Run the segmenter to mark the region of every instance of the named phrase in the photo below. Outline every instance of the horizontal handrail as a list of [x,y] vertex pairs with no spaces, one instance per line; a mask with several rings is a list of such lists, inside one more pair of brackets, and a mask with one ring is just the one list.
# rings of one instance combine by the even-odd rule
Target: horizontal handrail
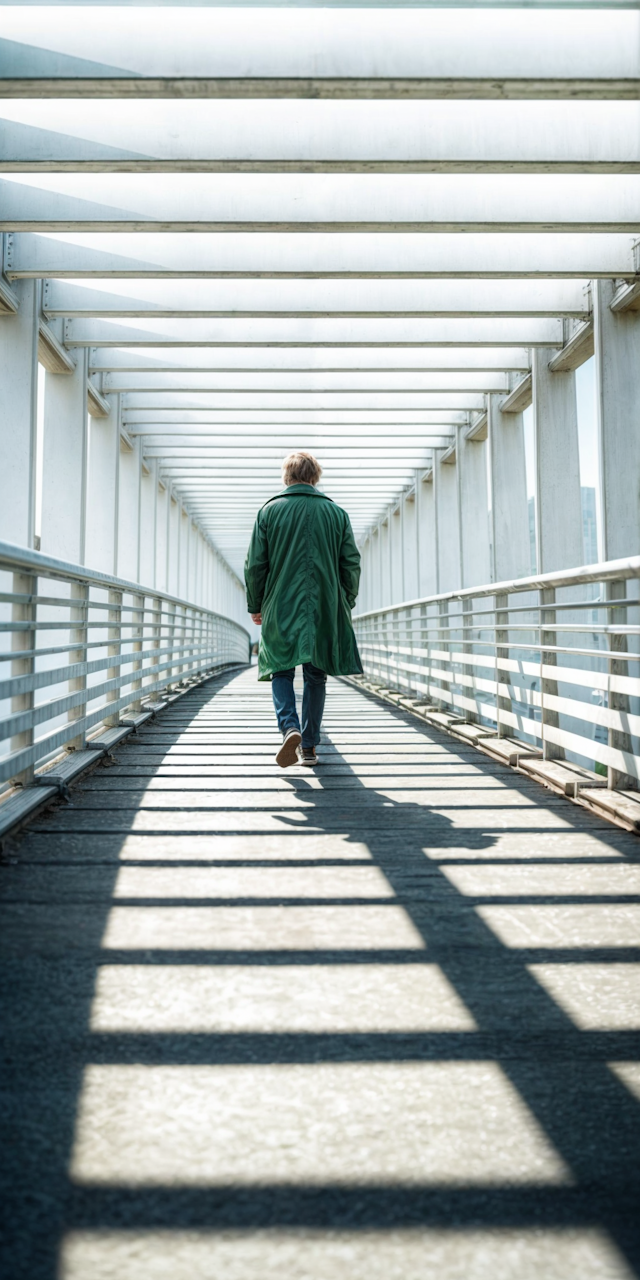
[[628,558],[539,575],[476,586],[419,598],[354,615],[354,622],[381,612],[395,612],[425,604],[476,598],[584,584],[616,581],[640,577],[640,556]]
[[[190,602],[185,599],[151,586],[122,579],[95,569],[58,559],[37,551],[0,541],[0,568],[7,569],[23,570],[34,573],[38,576],[56,578],[63,581],[81,581],[96,585],[154,597],[170,603],[192,607]],[[244,627],[246,634],[249,640],[249,633]]]
[[634,790],[640,782],[640,588],[639,556],[579,568],[478,586],[385,606],[353,617],[365,674],[375,683],[429,702],[443,723],[477,725],[477,737],[506,737],[529,743],[532,753],[581,766],[586,784],[602,785],[605,773],[609,787]]
[[[249,662],[250,635],[244,626],[222,614],[161,590],[9,544],[0,542],[0,631],[5,638],[0,658],[0,786],[29,783],[35,768],[63,750],[80,750],[96,726],[116,727],[122,716],[134,715],[175,689],[224,666]],[[41,595],[37,587],[41,577],[61,586],[60,596],[51,588]],[[47,643],[47,636],[58,641],[54,646]]]

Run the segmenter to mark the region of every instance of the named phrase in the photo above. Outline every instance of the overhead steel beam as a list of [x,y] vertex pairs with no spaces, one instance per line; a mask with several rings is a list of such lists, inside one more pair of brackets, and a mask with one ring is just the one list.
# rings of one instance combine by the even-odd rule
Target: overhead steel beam
[[8,175],[0,181],[0,230],[7,231],[206,231],[294,232],[313,231],[545,232],[550,231],[637,233],[640,229],[640,175],[446,175],[320,175],[182,174],[179,182],[168,183],[164,174],[103,174],[79,175],[66,174]]
[[[240,446],[230,438],[225,442],[211,447],[205,442],[201,445],[182,448],[177,445],[164,447],[160,445],[148,446],[145,442],[145,457],[161,456],[173,461],[193,462],[201,458],[209,458],[213,464],[219,459],[237,460],[240,453],[253,461],[258,460],[278,465],[282,458],[284,449],[265,440],[259,445],[242,442]],[[315,442],[315,448],[323,454],[323,459],[344,463],[345,458],[354,454],[359,456],[364,450],[374,460],[383,460],[394,457],[397,448],[399,454],[408,453],[412,456],[426,448],[430,450],[438,446],[433,442],[439,438],[454,439],[453,430],[449,435],[417,437],[412,441],[403,441],[399,443],[392,437],[376,445],[364,439],[360,444],[324,441]]]
[[299,101],[293,114],[289,101],[264,101],[257,112],[254,103],[236,101],[231,117],[226,103],[210,100],[139,101],[133,113],[129,101],[85,100],[80,114],[74,100],[5,101],[0,109],[0,171],[147,172],[285,173],[566,172],[640,172],[640,118],[638,102],[542,101],[474,102],[472,131],[467,102],[431,101],[358,102]]
[[287,425],[289,429],[310,425],[315,427],[360,425],[372,428],[376,426],[393,427],[413,424],[417,426],[444,425],[467,421],[467,413],[454,410],[427,410],[402,412],[398,410],[369,411],[329,410],[297,410],[295,414],[285,415],[284,411],[266,410],[253,412],[246,410],[219,410],[146,411],[139,410],[122,411],[122,421],[132,426],[144,425],[154,428],[163,424],[180,426],[194,424],[205,427],[209,424],[227,425],[232,427],[236,424],[275,426]]
[[582,318],[590,313],[589,280],[535,280],[472,281],[459,279],[443,281],[219,281],[121,281],[118,289],[109,281],[99,288],[51,280],[44,281],[42,309],[48,317],[207,318],[231,319],[272,318],[395,318],[485,316],[532,317],[554,315]]
[[320,413],[326,410],[333,412],[370,411],[377,413],[390,411],[401,413],[426,410],[475,410],[484,408],[484,395],[464,392],[421,393],[411,396],[405,395],[399,404],[397,394],[343,392],[300,394],[293,397],[280,394],[240,392],[236,394],[211,393],[193,394],[172,392],[161,396],[148,392],[123,394],[121,403],[126,416],[132,416],[137,410],[149,414],[156,412],[176,414],[183,410],[250,412],[276,411],[288,414],[309,412]]
[[[83,318],[64,321],[65,346],[117,347],[189,347],[202,346],[224,348],[253,347],[278,348],[301,347],[402,347],[491,346],[561,346],[563,342],[563,321],[556,318],[508,318],[492,317],[408,319],[392,317],[384,319],[273,319],[251,320],[239,319],[227,321],[204,319],[147,319],[140,328],[136,321]],[[281,358],[281,363],[286,366],[288,357]]]
[[531,405],[533,396],[532,381],[532,375],[528,374],[522,379],[517,384],[506,398],[500,405],[500,411],[503,413],[521,413]]
[[3,39],[0,48],[0,73],[4,97],[70,96],[87,97],[360,98],[637,98],[640,91],[640,17],[635,11],[581,11],[579,23],[571,12],[557,11],[467,9],[463,22],[446,10],[253,9],[249,20],[242,8],[192,8],[186,23],[182,9],[155,9],[151,29],[148,8],[119,8],[117,22],[101,24],[98,50],[94,24],[78,22],[72,8],[42,9],[35,25],[28,5],[3,8]]
[[161,399],[181,393],[279,394],[286,404],[286,398],[304,395],[336,393],[377,395],[382,394],[403,398],[408,395],[462,392],[472,394],[509,390],[506,373],[464,372],[449,373],[412,371],[405,373],[373,369],[368,372],[320,372],[280,373],[275,369],[269,372],[206,373],[172,372],[147,373],[139,372],[105,373],[101,383],[105,392],[135,393]]
[[5,315],[13,315],[18,311],[19,305],[19,301],[13,290],[8,286],[4,280],[0,277],[0,316]]
[[553,372],[564,372],[576,369],[594,354],[594,328],[593,321],[589,320],[578,327],[563,347],[549,362],[549,369]]
[[23,232],[6,234],[5,271],[9,279],[28,277],[190,278],[348,278],[493,278],[623,278],[635,274],[634,234],[597,232],[565,234],[523,232],[507,233],[476,232],[461,236],[456,233],[311,233],[286,238],[276,233],[196,232],[186,236],[176,233],[84,232],[45,235]]
[[[278,442],[278,447],[287,452],[300,447],[300,436],[304,439],[306,448],[323,449],[327,443],[338,442],[352,443],[356,447],[379,440],[396,443],[423,441],[430,447],[442,433],[451,432],[455,424],[450,422],[426,423],[422,419],[413,424],[394,424],[393,434],[389,433],[388,424],[363,423],[360,428],[352,423],[323,423],[318,431],[314,424],[297,423],[276,431],[267,423],[242,433],[242,447],[248,447],[251,442],[261,444]],[[196,445],[216,440],[234,440],[238,449],[237,424],[180,428],[180,424],[143,424],[127,423],[129,434],[142,437],[145,441],[150,441],[161,449],[175,443],[176,447]]]
[[69,375],[73,373],[76,367],[75,361],[67,350],[61,345],[53,331],[42,319],[38,328],[38,360],[48,372]]
[[424,372],[447,373],[522,371],[530,369],[530,356],[526,347],[472,347],[419,349],[414,347],[347,349],[334,347],[288,348],[285,358],[280,351],[267,348],[229,348],[220,353],[214,349],[173,347],[147,354],[141,348],[90,348],[89,367],[91,373],[175,372],[233,374],[237,373],[278,374],[378,373],[411,374]]

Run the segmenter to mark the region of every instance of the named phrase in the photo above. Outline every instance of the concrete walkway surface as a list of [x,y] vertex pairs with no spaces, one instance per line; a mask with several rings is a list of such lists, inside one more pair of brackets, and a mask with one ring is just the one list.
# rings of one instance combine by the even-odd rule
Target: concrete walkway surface
[[449,738],[337,681],[330,681],[319,768],[280,770],[273,761],[278,742],[268,684],[258,684],[255,668],[221,677],[187,695],[119,749],[114,763],[99,766],[62,802],[15,837],[0,868],[5,1142],[1,1274],[4,1280],[406,1280],[627,1280],[640,1273],[640,841]]

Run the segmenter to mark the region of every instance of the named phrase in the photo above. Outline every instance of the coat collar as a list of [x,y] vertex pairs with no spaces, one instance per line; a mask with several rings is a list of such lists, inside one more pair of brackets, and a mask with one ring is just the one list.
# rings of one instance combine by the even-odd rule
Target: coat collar
[[334,501],[324,493],[317,490],[314,486],[302,483],[302,484],[289,485],[266,501],[268,502],[262,505],[266,506],[270,502],[283,497],[296,496],[307,496],[325,499],[329,501]]

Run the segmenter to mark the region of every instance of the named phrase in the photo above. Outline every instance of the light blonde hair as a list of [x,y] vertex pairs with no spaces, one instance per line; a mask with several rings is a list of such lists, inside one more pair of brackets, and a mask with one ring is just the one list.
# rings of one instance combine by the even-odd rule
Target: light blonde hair
[[294,451],[285,458],[282,465],[283,482],[287,486],[300,483],[316,485],[322,474],[322,468],[317,460],[311,453],[303,451]]

